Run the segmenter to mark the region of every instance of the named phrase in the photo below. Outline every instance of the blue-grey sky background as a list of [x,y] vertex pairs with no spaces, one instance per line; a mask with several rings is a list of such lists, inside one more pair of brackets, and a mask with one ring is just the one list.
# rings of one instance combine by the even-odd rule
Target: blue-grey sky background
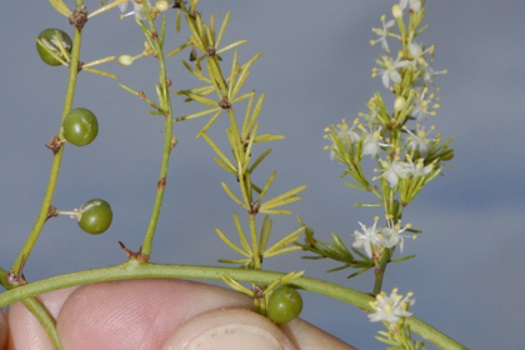
[[[416,260],[390,266],[383,289],[389,291],[394,287],[416,293],[413,313],[474,349],[517,349],[522,347],[525,282],[521,259],[525,238],[523,219],[525,212],[525,158],[522,151],[522,133],[525,128],[525,2],[520,0],[478,1],[428,0],[426,21],[431,26],[419,39],[426,44],[436,44],[435,69],[448,69],[449,74],[435,79],[441,90],[441,107],[432,122],[446,136],[453,136],[456,156],[442,176],[431,183],[408,209],[403,219],[425,232],[415,241],[406,240],[404,254],[417,254]],[[266,94],[259,130],[287,136],[272,146],[274,150],[261,169],[261,177],[277,169],[274,194],[307,183],[303,201],[290,206],[325,240],[333,230],[349,244],[359,221],[370,223],[379,212],[354,208],[352,204],[373,199],[341,184],[341,166],[329,160],[322,129],[343,119],[353,120],[376,90],[384,91],[379,78],[372,79],[370,73],[381,48],[368,45],[382,13],[390,17],[390,8],[396,1],[370,0],[202,1],[199,8],[206,19],[214,11],[221,20],[228,9],[233,12],[224,43],[246,38],[250,41],[239,49],[242,61],[261,50],[262,54],[245,86]],[[163,140],[162,119],[146,114],[147,105],[118,87],[116,81],[81,72],[74,106],[90,108],[99,117],[100,133],[94,144],[84,148],[67,147],[54,202],[61,209],[78,208],[86,200],[98,197],[107,198],[114,210],[114,223],[107,233],[98,237],[83,234],[75,222],[63,216],[48,222],[24,272],[30,281],[70,271],[123,262],[118,240],[135,249],[141,244],[153,202]],[[32,226],[44,194],[52,156],[43,145],[57,132],[68,70],[44,65],[35,52],[35,38],[42,29],[55,26],[72,33],[66,20],[52,9],[48,1],[6,2],[0,10],[0,209],[0,267],[9,269]],[[175,124],[179,144],[172,154],[167,191],[153,251],[153,261],[194,264],[214,264],[218,258],[237,257],[220,242],[213,231],[216,226],[233,237],[232,211],[239,209],[228,199],[219,182],[234,180],[213,162],[213,153],[206,143],[193,137],[206,120]],[[338,302],[305,293],[304,318],[362,349],[379,349],[383,346],[372,337],[381,325],[371,324],[361,311]],[[130,18],[120,21],[117,9],[88,21],[84,34],[82,61],[86,62],[105,56],[140,52],[143,41],[140,31]],[[123,83],[152,94],[157,72],[154,60],[143,60],[126,69],[114,63],[100,67],[118,75]],[[300,253],[267,261],[267,269],[306,270],[307,275],[321,277],[336,264],[304,261]],[[181,69],[180,56],[168,61],[175,90],[199,85]],[[369,291],[374,283],[370,274],[347,281],[348,270],[325,277],[359,290]],[[276,237],[296,228],[295,217],[274,217]],[[224,146],[224,122],[218,122],[210,134]],[[175,99],[174,109],[177,116],[196,109]],[[187,38],[187,33],[169,37],[166,47],[175,47]],[[97,8],[99,1],[87,0],[88,10]]]

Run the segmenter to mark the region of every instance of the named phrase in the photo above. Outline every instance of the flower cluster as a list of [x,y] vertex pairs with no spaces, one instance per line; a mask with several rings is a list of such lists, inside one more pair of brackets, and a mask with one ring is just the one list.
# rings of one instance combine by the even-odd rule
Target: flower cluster
[[[429,127],[422,126],[431,116],[435,116],[439,103],[436,94],[439,90],[433,83],[435,75],[447,73],[445,71],[435,71],[431,64],[434,54],[434,45],[427,47],[414,39],[424,30],[418,28],[424,14],[420,0],[403,1],[393,6],[394,18],[387,21],[385,15],[381,16],[382,27],[372,29],[380,38],[371,41],[372,46],[379,42],[384,52],[376,62],[377,66],[372,71],[372,77],[379,76],[385,89],[395,95],[391,109],[378,91],[367,103],[368,111],[359,115],[351,126],[344,120],[339,125],[327,127],[325,136],[331,143],[327,148],[331,150],[330,157],[350,167],[349,173],[366,189],[368,184],[360,173],[360,163],[363,157],[369,156],[377,161],[381,175],[375,179],[382,178],[394,190],[401,180],[410,176],[421,177],[433,177],[440,170],[439,161],[451,159],[452,151],[442,144],[439,134],[432,138],[428,137],[434,126]],[[396,56],[392,56],[390,38],[400,40],[401,47]],[[409,11],[409,22],[407,27],[402,17],[404,11]],[[397,30],[393,29],[397,22]],[[410,122],[416,123],[411,127]]]
[[363,249],[368,257],[375,260],[376,257],[383,248],[392,248],[399,245],[401,252],[403,251],[404,243],[404,238],[408,236],[403,234],[410,226],[409,224],[401,228],[399,224],[395,226],[392,220],[388,220],[387,226],[381,227],[377,227],[379,217],[375,217],[373,225],[368,227],[360,222],[359,223],[361,227],[361,231],[354,231],[354,239],[353,247]]
[[368,316],[371,322],[376,322],[383,321],[393,326],[397,326],[403,318],[413,316],[408,310],[410,306],[414,305],[415,301],[412,297],[413,294],[409,292],[404,298],[403,295],[398,294],[398,290],[396,287],[389,296],[384,292],[382,292],[376,296],[376,300],[371,302],[374,312],[370,313]]
[[[176,0],[160,0],[155,2],[155,6],[152,7],[151,0],[129,0],[119,5],[119,8],[122,14],[122,17],[125,17],[133,15],[140,20],[146,20],[146,14],[144,10],[144,1],[147,2],[148,8],[152,8],[156,11],[161,12],[165,11],[169,8],[174,6]],[[133,7],[133,10],[127,11],[128,7],[128,3],[131,3]]]
[[[435,45],[427,46],[417,40],[426,27],[420,25],[424,15],[424,4],[417,0],[402,0],[392,8],[393,19],[387,19],[386,14],[381,17],[381,28],[374,28],[373,32],[378,35],[378,39],[370,41],[371,45],[380,44],[383,51],[372,71],[372,76],[381,78],[382,85],[387,90],[386,99],[381,92],[375,92],[367,104],[367,111],[360,113],[351,124],[345,120],[338,124],[327,127],[325,137],[330,143],[326,148],[330,150],[330,158],[339,162],[346,166],[344,174],[352,177],[356,181],[347,185],[373,193],[385,207],[385,214],[391,219],[385,228],[376,228],[377,220],[371,228],[361,224],[362,232],[355,231],[353,248],[363,248],[368,256],[372,257],[373,252],[385,248],[391,248],[403,242],[399,227],[402,210],[417,196],[424,185],[436,177],[442,171],[441,163],[453,158],[453,150],[448,146],[450,140],[442,142],[441,133],[434,133],[434,126],[424,125],[430,117],[435,116],[439,106],[437,94],[440,90],[434,84],[435,75],[447,73],[444,71],[437,71],[432,67]],[[363,164],[367,158],[376,163],[373,176],[367,176],[367,168]],[[396,55],[392,54],[395,44],[392,40],[397,41],[399,48]]]

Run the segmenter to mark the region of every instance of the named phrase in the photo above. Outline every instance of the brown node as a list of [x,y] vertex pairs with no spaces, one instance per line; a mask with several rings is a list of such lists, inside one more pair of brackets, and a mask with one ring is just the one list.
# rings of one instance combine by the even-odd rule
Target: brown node
[[249,214],[253,216],[254,216],[259,212],[260,204],[261,203],[257,202],[258,201],[250,203],[250,207],[248,211]]
[[394,130],[397,129],[398,125],[397,121],[393,118],[391,118],[389,124],[388,123],[388,127],[390,130]]
[[196,20],[198,16],[199,17],[201,16],[200,12],[196,11],[192,11],[194,12],[189,13],[190,18],[193,18],[191,19]]
[[394,160],[395,159],[397,155],[397,152],[394,148],[390,153],[389,155],[390,159]]
[[[156,109],[161,112],[163,112],[162,108],[161,108],[153,102],[152,101],[149,105],[151,108]],[[164,117],[167,118],[166,112],[164,112]]]
[[210,46],[209,45],[206,49],[207,53],[209,57],[214,57],[216,54],[216,49],[214,47]]
[[176,136],[174,135],[171,136],[170,145],[170,152],[177,146],[178,140]]
[[125,246],[123,242],[119,241],[118,242],[119,244],[122,249],[127,255],[130,260],[133,259],[137,260],[140,263],[144,263],[146,262],[151,258],[147,255],[142,254],[142,246],[140,247],[138,252],[135,252],[129,249]]
[[247,136],[247,138],[242,138],[241,136],[240,141],[240,142],[242,146],[244,151],[246,151],[248,147],[249,143],[250,135],[249,133]]
[[231,104],[227,96],[224,96],[218,103],[221,108],[226,110],[231,108]]
[[153,49],[147,40],[146,42],[145,40],[144,45],[144,49],[142,53],[143,57],[147,57],[151,55],[152,55],[155,57],[159,56],[157,55],[156,55]]
[[162,177],[157,183],[157,190],[160,190],[164,188],[165,187],[166,187],[167,182],[166,177]]
[[52,139],[44,146],[49,149],[53,152],[53,155],[55,155],[59,152],[61,147],[64,142],[60,140],[57,136],[58,135],[54,135]]
[[146,96],[144,92],[142,91],[138,91],[138,95],[141,100],[145,100],[146,98]]
[[152,31],[151,37],[154,41],[158,41],[158,34],[155,30],[153,33]]
[[16,273],[9,271],[6,277],[8,284],[12,286],[18,286],[27,284],[27,282],[23,273],[23,271],[25,264],[26,260],[25,256],[22,256],[21,262],[19,267]]
[[69,22],[70,24],[75,26],[77,29],[81,30],[84,26],[88,20],[88,14],[87,9],[85,5],[76,8],[69,18]]
[[59,215],[56,207],[52,205],[51,205],[48,210],[48,212],[46,217],[46,221],[51,218]]
[[260,300],[264,298],[264,291],[266,290],[266,286],[264,285],[256,284],[252,290],[254,294],[253,298],[256,299]]

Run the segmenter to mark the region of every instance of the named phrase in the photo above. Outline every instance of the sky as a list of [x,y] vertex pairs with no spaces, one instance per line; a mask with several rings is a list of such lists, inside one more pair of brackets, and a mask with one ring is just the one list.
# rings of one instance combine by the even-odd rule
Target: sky
[[[520,259],[525,239],[522,216],[525,211],[525,158],[520,146],[525,125],[525,41],[524,2],[519,0],[477,1],[427,1],[426,21],[430,26],[419,40],[436,46],[435,68],[449,71],[435,79],[440,89],[441,107],[432,122],[445,137],[454,137],[455,158],[441,176],[428,185],[406,211],[403,219],[424,232],[416,241],[405,241],[404,255],[417,254],[416,259],[389,266],[383,290],[414,291],[416,302],[411,312],[473,349],[518,348],[522,342],[525,283]],[[354,208],[354,204],[373,199],[342,184],[342,167],[329,159],[322,130],[328,125],[355,118],[375,91],[384,91],[379,78],[372,79],[370,72],[381,48],[368,45],[375,36],[371,30],[397,1],[375,0],[332,0],[321,3],[314,0],[202,1],[199,8],[205,19],[214,11],[220,20],[229,9],[232,17],[223,42],[249,39],[238,51],[242,62],[262,50],[245,86],[265,95],[260,130],[286,136],[275,145],[261,172],[267,174],[276,169],[275,194],[300,185],[308,185],[302,200],[290,206],[324,240],[334,231],[350,245],[353,232],[359,228],[358,222],[371,223],[377,211]],[[48,221],[24,271],[30,281],[66,272],[118,263],[125,259],[116,241],[135,248],[141,244],[153,203],[163,139],[161,119],[148,115],[146,105],[118,87],[116,81],[82,72],[73,105],[90,108],[99,118],[100,132],[94,143],[84,148],[67,147],[54,201],[61,210],[77,208],[88,199],[100,197],[110,201],[115,219],[109,231],[101,236],[84,235],[72,219],[61,217]],[[35,38],[42,29],[54,26],[72,33],[66,21],[45,1],[3,3],[0,13],[0,217],[0,266],[7,270],[16,258],[36,218],[45,189],[52,154],[43,146],[57,132],[67,78],[67,70],[43,65],[35,51]],[[212,150],[195,135],[205,120],[174,124],[179,143],[172,155],[166,195],[153,249],[153,262],[215,265],[218,258],[237,258],[215,237],[215,227],[233,235],[232,213],[237,209],[219,185],[230,177],[214,163]],[[303,292],[305,300],[304,318],[362,349],[383,349],[373,336],[382,326],[370,323],[361,310]],[[141,32],[131,19],[121,20],[117,9],[90,20],[85,28],[81,59],[86,62],[105,56],[140,53],[142,43]],[[308,276],[323,278],[366,292],[374,286],[371,274],[348,280],[349,271],[325,274],[335,263],[302,261],[299,253],[265,262],[268,269],[305,270]],[[113,63],[100,67],[118,75],[123,83],[151,93],[156,71],[154,60],[143,60],[125,68]],[[168,65],[175,89],[199,86],[183,69],[177,56]],[[294,216],[274,218],[276,235],[285,234],[298,226]],[[209,133],[222,146],[226,124],[220,120]],[[196,109],[175,99],[175,115],[182,115]],[[185,33],[169,37],[174,48],[186,39]],[[98,0],[87,1],[88,10],[98,7]]]

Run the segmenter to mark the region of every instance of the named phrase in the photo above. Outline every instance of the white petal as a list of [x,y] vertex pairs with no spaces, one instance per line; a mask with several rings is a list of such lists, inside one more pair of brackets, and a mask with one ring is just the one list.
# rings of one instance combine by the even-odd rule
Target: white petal
[[385,88],[388,89],[389,89],[390,82],[389,79],[389,75],[387,71],[385,71],[382,75],[382,82]]

